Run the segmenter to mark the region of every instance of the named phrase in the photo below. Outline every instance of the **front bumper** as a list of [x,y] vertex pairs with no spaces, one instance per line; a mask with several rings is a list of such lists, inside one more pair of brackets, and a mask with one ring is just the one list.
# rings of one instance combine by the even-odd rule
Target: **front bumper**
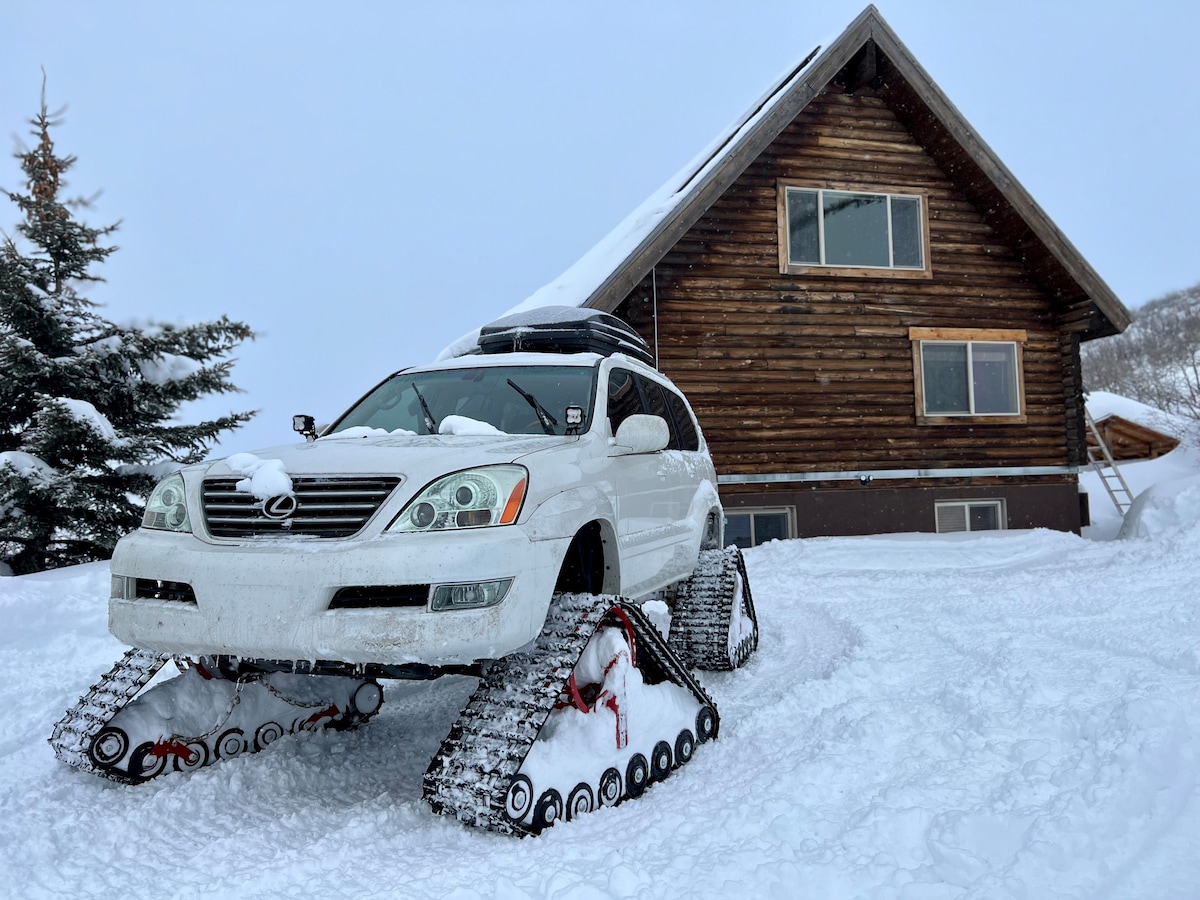
[[[110,598],[109,626],[113,636],[130,645],[165,653],[192,656],[221,654],[253,659],[342,661],[352,663],[454,665],[503,656],[534,639],[542,626],[569,538],[532,541],[520,525],[472,531],[381,536],[360,541],[262,541],[239,543],[207,543],[191,535],[140,529],[119,542],[111,564],[112,576],[190,584],[196,601]],[[507,597],[494,607],[431,612],[428,607],[329,609],[338,588],[484,581],[513,578]]]

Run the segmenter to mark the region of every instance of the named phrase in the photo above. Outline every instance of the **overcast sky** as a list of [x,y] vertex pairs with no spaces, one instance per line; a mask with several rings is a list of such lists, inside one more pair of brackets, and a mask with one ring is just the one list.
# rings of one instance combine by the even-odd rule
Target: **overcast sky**
[[[60,152],[78,156],[71,193],[104,192],[87,218],[93,225],[122,220],[117,251],[101,269],[108,282],[90,293],[110,318],[201,321],[229,313],[261,333],[239,349],[234,380],[247,394],[215,401],[191,415],[259,408],[260,417],[224,442],[228,452],[288,441],[294,411],[328,421],[385,375],[404,365],[428,361],[464,331],[496,317],[560,274],[690,159],[817,44],[828,45],[864,7],[862,0],[699,2],[275,2],[111,3],[4,0],[0,9],[0,135],[12,149],[38,105],[44,66],[49,107],[69,107],[55,138]],[[942,2],[881,0],[879,10],[932,77],[1128,307],[1200,281],[1200,176],[1200,67],[1195,63],[1200,4],[1189,0]],[[0,187],[20,187],[17,162],[0,156]],[[12,230],[16,208],[0,203],[0,229]]]

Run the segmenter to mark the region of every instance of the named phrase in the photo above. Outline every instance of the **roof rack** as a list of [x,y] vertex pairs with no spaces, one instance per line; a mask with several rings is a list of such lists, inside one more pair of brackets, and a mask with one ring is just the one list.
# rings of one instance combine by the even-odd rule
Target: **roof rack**
[[595,352],[605,356],[621,353],[654,367],[655,361],[648,345],[633,328],[615,316],[599,310],[565,306],[547,306],[506,316],[483,327],[478,338],[479,353],[490,354],[524,351],[555,353]]

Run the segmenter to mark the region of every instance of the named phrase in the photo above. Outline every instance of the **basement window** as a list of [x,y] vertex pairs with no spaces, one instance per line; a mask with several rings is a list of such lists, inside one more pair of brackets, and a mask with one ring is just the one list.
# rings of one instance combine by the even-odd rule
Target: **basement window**
[[736,512],[726,511],[724,539],[726,547],[733,545],[743,548],[749,548],[775,539],[784,540],[793,536],[792,522],[794,513],[791,508],[766,508],[764,509],[740,509]]
[[810,187],[780,183],[780,260],[782,272],[797,274],[818,268],[835,270],[823,274],[882,274],[878,270],[887,270],[889,275],[927,276],[928,241],[922,196],[912,194]]
[[941,533],[972,532],[980,531],[1003,530],[1006,526],[1006,520],[1003,500],[971,500],[935,502],[936,532]]
[[1027,336],[1023,330],[910,328],[910,339],[913,343],[916,414],[920,424],[947,424],[967,418],[997,424],[1009,424],[1025,422],[1023,393],[1022,346]]

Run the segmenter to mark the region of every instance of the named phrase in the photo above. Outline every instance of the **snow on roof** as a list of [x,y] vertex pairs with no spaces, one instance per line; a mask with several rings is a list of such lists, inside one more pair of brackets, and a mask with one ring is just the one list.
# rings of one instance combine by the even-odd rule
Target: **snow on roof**
[[1182,438],[1190,432],[1192,424],[1187,418],[1167,412],[1132,399],[1108,392],[1100,391],[1090,391],[1086,397],[1087,408],[1093,419],[1098,422],[1108,416],[1115,415],[1130,422],[1158,431],[1175,438]]
[[[548,306],[579,307],[588,300],[611,274],[651,236],[657,226],[677,210],[708,173],[724,160],[729,150],[754,128],[806,73],[818,56],[819,46],[797,65],[789,66],[765,93],[700,152],[562,274],[507,311],[505,317]],[[475,346],[479,333],[477,328],[465,334],[441,351],[436,359],[441,360],[469,352]]]

